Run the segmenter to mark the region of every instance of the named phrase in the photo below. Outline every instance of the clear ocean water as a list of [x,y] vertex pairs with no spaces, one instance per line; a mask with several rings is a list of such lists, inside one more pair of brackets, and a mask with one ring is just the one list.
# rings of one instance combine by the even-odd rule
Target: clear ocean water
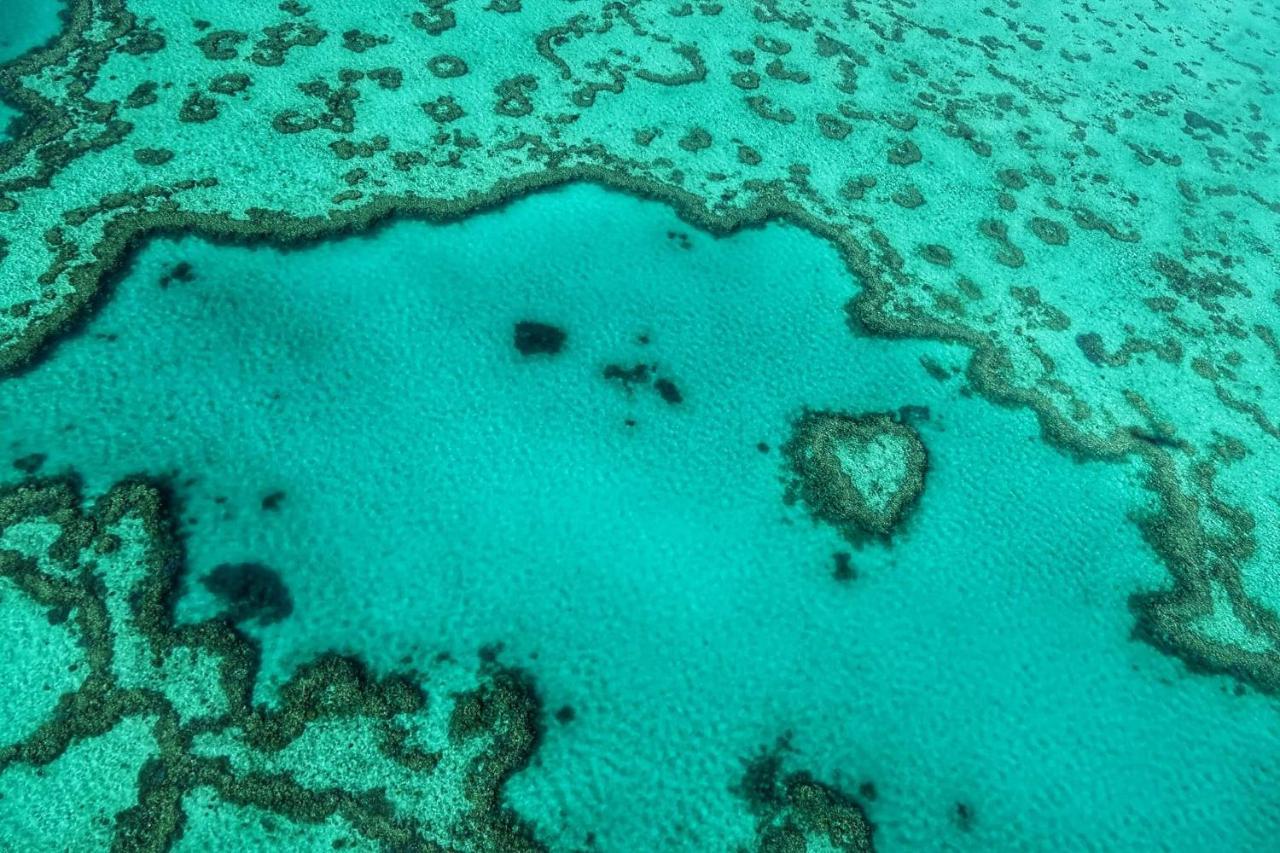
[[60,0],[10,0],[5,7],[5,25],[0,31],[0,63],[6,63],[53,38],[59,31],[58,11],[61,6]]
[[[8,0],[3,10],[4,24],[0,26],[0,65],[15,59],[24,53],[46,42],[56,35],[59,29],[58,11],[59,3],[54,0]],[[9,138],[8,125],[18,114],[15,107],[0,97],[0,145]]]
[[[999,10],[766,0],[754,4],[414,1],[371,5],[67,0],[66,52],[40,70],[13,62],[60,32],[56,0],[0,0],[0,84],[45,100],[30,124],[0,98],[0,495],[0,850],[740,851],[1270,851],[1280,836],[1280,497],[1275,492],[1280,312],[1277,138],[1280,16],[1258,4],[1003,5]],[[810,483],[823,451],[796,438],[805,413],[894,426],[923,445],[922,489],[885,536],[823,515],[817,495],[879,502],[918,460],[888,444],[835,448],[837,477]],[[787,796],[750,769],[777,754]]]
[[[0,419],[14,427],[10,453],[47,452],[47,471],[76,467],[94,492],[131,473],[177,474],[194,577],[222,563],[259,560],[278,570],[296,601],[292,617],[261,630],[266,691],[315,652],[337,647],[384,667],[497,642],[541,684],[548,707],[572,706],[574,722],[550,727],[538,764],[511,781],[510,800],[563,849],[594,833],[603,849],[725,849],[743,828],[731,787],[743,758],[787,730],[814,772],[877,787],[872,814],[883,849],[1083,849],[1118,836],[1149,839],[1129,849],[1262,849],[1280,825],[1274,798],[1280,751],[1271,699],[1233,696],[1226,680],[1196,676],[1129,636],[1128,594],[1160,583],[1163,572],[1126,517],[1135,508],[1122,466],[1075,462],[1045,445],[1030,414],[999,409],[923,372],[920,358],[959,367],[963,349],[849,335],[843,307],[856,289],[832,248],[798,229],[777,224],[721,240],[693,232],[664,206],[589,186],[570,186],[444,228],[411,221],[301,251],[220,247],[192,238],[155,240],[138,255],[99,315],[0,399]],[[932,466],[920,509],[894,543],[855,551],[856,581],[833,582],[833,555],[849,545],[781,500],[779,446],[803,406],[878,411],[915,405]],[[678,384],[685,401],[672,406],[647,389],[630,395],[601,376],[606,364],[654,363]],[[568,331],[560,356],[525,359],[512,346],[512,325],[527,318],[554,323]],[[207,591],[190,582],[179,613],[192,621],[217,610]],[[160,284],[179,263],[191,264],[190,281]],[[973,808],[972,830],[955,825],[956,803]],[[264,511],[262,497],[283,491],[278,510]]]

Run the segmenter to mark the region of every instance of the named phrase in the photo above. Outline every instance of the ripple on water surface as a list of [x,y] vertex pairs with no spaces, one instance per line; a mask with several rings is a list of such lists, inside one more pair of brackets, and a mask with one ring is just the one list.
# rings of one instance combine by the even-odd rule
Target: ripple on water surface
[[[59,30],[58,12],[62,4],[57,0],[5,0],[0,16],[0,65],[8,62],[51,39]],[[17,110],[0,98],[0,144],[8,139],[7,128],[10,122],[17,114]]]
[[[719,240],[692,231],[664,206],[578,185],[445,228],[402,221],[370,235],[294,252],[212,246],[193,238],[151,243],[83,334],[64,342],[39,369],[0,386],[0,422],[16,425],[14,457],[46,452],[45,473],[76,467],[94,492],[133,472],[176,473],[193,569],[178,611],[185,620],[215,614],[225,606],[206,579],[220,566],[259,563],[273,568],[291,596],[287,616],[246,624],[264,645],[263,699],[297,663],[331,647],[361,655],[381,669],[501,642],[503,658],[528,668],[542,690],[549,726],[537,761],[509,783],[509,800],[556,849],[574,849],[592,832],[601,849],[726,849],[749,838],[750,822],[735,791],[745,760],[789,731],[796,764],[863,797],[880,849],[1050,849],[1142,838],[1167,849],[1260,848],[1280,829],[1274,708],[1130,641],[1129,593],[1165,584],[1165,575],[1127,518],[1143,494],[1125,466],[1075,463],[1044,445],[1031,415],[995,408],[965,391],[961,348],[850,335],[843,308],[857,289],[834,251],[803,231],[778,224]],[[852,544],[786,496],[789,473],[780,451],[803,409],[890,414],[911,424],[929,453],[924,491],[891,540]]]

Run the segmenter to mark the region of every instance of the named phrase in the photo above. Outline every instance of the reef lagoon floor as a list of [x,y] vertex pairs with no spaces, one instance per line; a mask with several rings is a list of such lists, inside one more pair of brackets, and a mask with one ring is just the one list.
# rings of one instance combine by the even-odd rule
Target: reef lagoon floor
[[[60,27],[57,13],[60,5],[56,0],[7,0],[4,9],[4,21],[0,25],[0,64],[6,64],[20,57],[25,53],[51,40],[58,34]],[[0,142],[6,141],[8,124],[20,115],[20,111],[0,97]]]
[[[229,248],[190,238],[149,243],[92,323],[0,398],[14,458],[44,452],[43,474],[77,472],[92,495],[137,472],[172,479],[191,568],[176,613],[182,623],[217,616],[225,602],[199,582],[220,565],[256,562],[275,569],[293,601],[288,617],[248,628],[264,654],[257,698],[268,702],[295,667],[330,649],[360,657],[380,673],[490,646],[532,675],[551,719],[536,761],[508,784],[510,802],[556,849],[574,849],[592,834],[602,849],[727,849],[751,836],[751,821],[734,789],[746,758],[787,733],[802,765],[851,789],[874,784],[869,810],[884,849],[1086,847],[1100,837],[1178,838],[1184,849],[1259,849],[1280,826],[1273,799],[1280,754],[1273,700],[1235,695],[1226,679],[1198,677],[1131,636],[1130,593],[1161,584],[1163,571],[1126,516],[1136,510],[1134,474],[1118,464],[1076,462],[1041,442],[1035,417],[966,395],[963,378],[930,379],[920,359],[958,369],[967,353],[953,346],[850,335],[844,308],[854,289],[835,251],[811,235],[780,224],[718,240],[692,231],[665,207],[589,186],[573,186],[447,227],[408,222],[302,251]],[[929,448],[928,485],[906,527],[888,544],[851,545],[783,500],[785,470],[778,451],[802,408],[906,411]],[[566,330],[562,352],[524,357],[513,345],[514,324],[532,318]],[[605,368],[642,364],[676,383],[683,400],[668,404],[651,386],[606,380]],[[0,802],[8,838],[47,827],[28,824],[21,783]],[[15,672],[49,668],[43,648],[9,661]],[[839,553],[849,554],[856,577],[835,578]],[[299,760],[338,764],[340,746]],[[386,784],[375,775],[349,780],[362,789]],[[62,820],[87,819],[73,798]],[[140,765],[152,734],[129,749]]]
[[[1280,831],[1275,259],[1279,155],[1270,136],[1169,104],[1202,107],[1203,91],[1165,90],[1139,150],[1149,163],[1070,110],[1089,76],[1121,81],[1111,49],[1080,59],[1088,33],[1113,32],[1106,18],[1071,19],[1072,46],[1045,75],[1053,93],[1010,83],[1017,62],[1033,62],[1037,17],[1005,9],[1029,59],[1010,46],[983,84],[1011,89],[968,104],[942,79],[989,51],[978,20],[953,20],[981,47],[961,49],[887,6],[832,22],[816,4],[757,3],[751,11],[638,4],[405,3],[396,13],[250,3],[244,21],[208,10],[112,1],[67,4],[64,43],[53,3],[19,4],[18,24],[0,23],[0,78],[10,102],[43,98],[0,151],[0,850],[1266,850]],[[771,84],[809,88],[732,127],[687,127],[701,96],[682,89],[730,86],[736,99]],[[1232,42],[1241,59],[1214,84],[1235,88],[1241,116],[1275,116],[1278,100],[1261,68],[1277,68],[1275,48]],[[524,80],[480,46],[487,26],[551,70]],[[458,86],[447,102],[412,104],[434,140],[391,135],[410,126],[390,98],[427,99],[428,83]],[[1264,10],[1195,13],[1222,27],[1252,15],[1250,32],[1280,32]],[[1097,212],[1128,185],[1144,211],[1112,222]],[[812,104],[831,58],[846,108]],[[882,111],[892,85],[909,89],[920,120]],[[803,143],[772,137],[810,108],[820,111]],[[990,162],[1001,127],[1033,135]],[[1098,181],[1053,147],[1090,149]],[[278,109],[292,88],[325,112]],[[48,70],[77,67],[93,98]],[[1080,139],[1035,124],[1074,120]],[[778,161],[785,177],[742,177]]]

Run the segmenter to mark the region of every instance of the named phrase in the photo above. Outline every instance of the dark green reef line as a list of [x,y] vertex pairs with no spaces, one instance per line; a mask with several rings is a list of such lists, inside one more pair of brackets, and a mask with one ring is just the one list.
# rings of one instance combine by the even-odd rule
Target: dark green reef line
[[[209,240],[250,244],[299,245],[363,231],[397,216],[447,223],[504,205],[521,196],[574,182],[588,182],[669,205],[684,221],[716,237],[781,220],[833,244],[861,289],[846,306],[852,332],[889,339],[910,338],[960,343],[973,351],[965,375],[974,390],[996,405],[1034,410],[1045,441],[1080,460],[1140,460],[1149,470],[1146,486],[1158,499],[1159,511],[1139,520],[1143,533],[1173,578],[1173,589],[1136,594],[1129,600],[1136,619],[1135,636],[1181,658],[1198,671],[1227,673],[1267,693],[1280,693],[1280,659],[1275,652],[1252,652],[1215,642],[1188,628],[1193,620],[1212,611],[1209,578],[1222,583],[1245,625],[1280,644],[1280,617],[1243,593],[1238,565],[1253,552],[1252,524],[1244,511],[1217,500],[1207,508],[1232,529],[1232,537],[1210,535],[1200,520],[1197,499],[1181,487],[1169,450],[1122,429],[1104,440],[1075,427],[1042,391],[1016,387],[1007,380],[1007,356],[990,334],[962,324],[925,316],[895,317],[883,308],[906,279],[889,238],[872,226],[866,244],[792,200],[782,182],[762,182],[753,203],[719,215],[698,194],[628,170],[628,160],[596,150],[597,164],[554,165],[574,152],[558,152],[544,171],[498,182],[488,190],[456,199],[401,195],[380,195],[362,206],[302,219],[281,211],[251,209],[247,219],[177,210],[117,214],[93,250],[94,260],[72,268],[69,280],[75,291],[56,310],[30,323],[19,342],[0,354],[0,375],[13,377],[34,366],[60,336],[74,334],[109,291],[113,275],[126,268],[129,253],[155,234],[194,234]],[[88,115],[101,114],[103,106],[86,98],[113,40],[146,31],[119,0],[103,0],[100,12],[114,21],[112,37],[96,43],[84,37],[95,7],[91,0],[68,0],[64,32],[52,42],[0,68],[0,92],[26,112],[21,135],[0,152],[0,174],[38,148],[41,167],[36,176],[0,183],[0,205],[5,194],[42,185],[82,154],[112,147],[128,134],[129,123],[108,116],[101,134],[69,144],[54,142],[76,124],[67,107],[50,102],[21,84],[22,77],[83,50],[72,73],[71,101]],[[174,190],[143,186],[136,194],[164,196]],[[178,190],[216,181],[215,177],[175,184]],[[1202,479],[1212,495],[1211,471],[1204,469]],[[51,232],[45,239],[56,247],[62,238]]]
[[[55,522],[62,531],[47,553],[62,571],[41,570],[36,559],[0,550],[0,573],[58,620],[73,619],[89,671],[79,689],[61,696],[50,718],[24,740],[0,750],[0,772],[17,763],[45,766],[62,755],[74,741],[106,734],[128,716],[154,719],[151,729],[160,753],[138,771],[138,804],[117,816],[113,848],[122,851],[165,850],[183,833],[182,797],[198,788],[212,788],[227,802],[261,808],[303,823],[316,823],[338,814],[363,835],[402,850],[443,850],[426,836],[427,827],[396,810],[378,791],[315,790],[297,783],[289,773],[237,772],[226,758],[202,756],[192,748],[198,736],[234,732],[254,751],[277,754],[298,739],[312,722],[342,718],[362,718],[374,725],[384,757],[416,773],[431,774],[442,757],[409,743],[411,732],[395,717],[421,710],[427,701],[418,674],[410,672],[377,678],[354,657],[327,653],[299,667],[280,690],[280,705],[273,710],[253,703],[260,658],[259,644],[222,617],[179,626],[173,613],[186,562],[171,493],[163,482],[138,478],[120,482],[84,513],[79,483],[73,478],[32,480],[0,490],[0,531],[37,518]],[[450,748],[461,749],[474,740],[490,740],[468,764],[463,787],[472,812],[463,821],[482,848],[518,851],[540,849],[527,825],[501,803],[501,789],[507,778],[527,764],[540,738],[541,703],[525,672],[486,659],[478,688],[455,697],[449,727]],[[211,655],[218,660],[219,688],[227,707],[223,714],[183,720],[163,690],[123,687],[113,668],[116,647],[127,634],[143,639],[157,669],[178,651]],[[98,571],[97,559],[117,552],[124,545],[112,527],[129,518],[140,520],[146,537],[143,578],[128,592],[128,617],[123,624],[109,614],[107,582]]]
[[[260,644],[225,615],[179,625],[173,613],[187,569],[176,498],[166,481],[137,477],[119,482],[87,509],[76,477],[35,478],[0,489],[0,536],[22,524],[53,523],[60,531],[41,558],[0,549],[0,575],[47,612],[50,625],[73,625],[87,671],[79,688],[61,695],[48,719],[22,740],[0,748],[0,773],[17,764],[46,767],[81,740],[102,736],[130,717],[147,720],[157,751],[137,772],[137,803],[114,816],[112,849],[126,853],[167,850],[182,836],[187,819],[183,798],[200,789],[212,790],[226,803],[257,808],[305,825],[339,817],[352,831],[391,850],[441,852],[449,850],[542,851],[535,827],[506,805],[502,791],[508,779],[528,765],[542,738],[545,710],[531,677],[521,669],[501,663],[497,649],[481,649],[475,688],[431,697],[422,686],[431,676],[414,668],[377,677],[356,657],[326,652],[298,666],[280,688],[275,708],[255,702],[261,656]],[[212,755],[198,741],[208,736],[230,736],[258,756],[278,755],[300,741],[312,725],[346,720],[371,726],[381,759],[425,780],[448,764],[444,752],[419,745],[411,718],[430,702],[448,701],[447,749],[468,757],[458,782],[466,808],[449,827],[397,807],[382,789],[307,786],[288,771],[242,770],[228,756]],[[756,820],[757,850],[789,851],[810,835],[824,837],[838,851],[871,851],[874,828],[856,799],[800,770],[781,778],[783,744],[745,760],[740,793]],[[167,691],[184,687],[166,677],[165,665],[181,654],[217,660],[217,691],[224,709],[219,713],[184,713]],[[125,685],[115,665],[133,640],[141,643],[155,683],[144,686]],[[103,565],[135,544],[142,546],[140,577],[129,582]],[[131,521],[140,523],[142,543],[132,543],[120,526]]]
[[[994,331],[916,311],[897,313],[893,297],[915,285],[893,240],[867,216],[858,237],[818,200],[799,170],[790,178],[747,182],[753,200],[735,209],[652,174],[645,164],[586,143],[544,153],[539,171],[495,180],[485,189],[454,198],[390,192],[350,196],[361,203],[310,217],[252,207],[243,216],[181,209],[182,193],[219,186],[215,175],[130,187],[59,219],[75,226],[100,215],[109,218],[88,259],[60,224],[41,236],[54,261],[39,283],[52,287],[64,273],[71,289],[49,313],[38,313],[0,353],[0,388],[39,366],[61,340],[80,332],[146,241],[160,235],[194,235],[213,242],[294,247],[362,233],[399,218],[449,223],[567,184],[588,183],[667,205],[685,222],[716,238],[778,222],[804,230],[836,249],[857,289],[844,308],[850,333],[887,340],[916,339],[961,344],[971,352],[964,374],[970,388],[994,405],[1035,412],[1043,441],[1075,460],[1140,465],[1155,506],[1132,519],[1171,577],[1170,588],[1132,593],[1133,636],[1203,673],[1227,675],[1264,693],[1280,697],[1280,654],[1214,641],[1192,626],[1214,612],[1213,589],[1222,588],[1242,625],[1280,649],[1280,615],[1246,593],[1241,569],[1257,550],[1256,519],[1216,487],[1217,469],[1245,453],[1227,440],[1190,468],[1192,483],[1178,470],[1185,448],[1133,392],[1131,401],[1153,428],[1119,428],[1101,437],[1072,422],[1046,391],[1016,384],[1013,357]],[[195,749],[200,736],[235,733],[261,754],[281,753],[318,720],[358,720],[373,725],[385,760],[425,777],[440,767],[441,755],[416,746],[400,718],[422,710],[428,700],[420,672],[376,676],[355,657],[324,655],[299,668],[281,690],[278,709],[254,704],[260,649],[228,618],[176,625],[173,608],[186,563],[171,497],[163,483],[140,477],[118,484],[86,511],[75,479],[31,479],[0,491],[0,531],[28,521],[50,520],[62,531],[47,556],[58,572],[14,551],[0,550],[0,574],[57,618],[74,622],[89,670],[82,687],[61,697],[51,719],[22,741],[0,750],[0,771],[17,764],[48,766],[79,740],[103,734],[128,717],[150,718],[159,753],[138,772],[138,802],[116,819],[116,850],[164,850],[183,833],[182,797],[198,788],[212,788],[223,799],[315,824],[337,814],[360,834],[395,849],[449,850],[434,828],[398,811],[378,792],[309,788],[286,773],[241,772],[227,757],[210,757]],[[166,40],[116,0],[66,0],[60,36],[0,68],[0,97],[20,109],[12,141],[0,146],[0,221],[20,205],[13,197],[42,188],[81,157],[119,146],[134,128],[115,103],[88,97],[113,50],[142,54],[162,50]],[[529,675],[486,654],[478,669],[478,687],[450,696],[449,746],[474,751],[463,774],[466,809],[458,824],[487,850],[541,850],[537,832],[503,803],[503,785],[535,755],[543,723],[541,703]],[[841,850],[870,850],[873,827],[856,799],[801,772],[784,775],[768,751],[748,763],[742,784],[762,850],[790,850],[816,832]],[[162,690],[124,686],[112,666],[119,638],[130,630],[143,640],[158,666],[181,652],[215,657],[224,712],[185,720]],[[114,624],[99,566],[122,546],[114,527],[130,517],[142,523],[147,539],[144,577],[129,593],[129,625]],[[686,85],[708,74],[698,49],[677,45],[688,71],[664,76],[643,70],[637,77],[661,85]],[[26,85],[24,79],[69,63],[65,102],[54,102]],[[1000,264],[1018,268],[1024,261],[1002,222],[984,219],[979,232],[998,247]],[[498,114],[525,115],[532,78],[515,77],[499,94]],[[453,25],[446,2],[427,2],[412,25],[431,36]],[[538,51],[569,80],[573,72],[555,52],[555,40],[585,29],[581,21],[539,38]],[[785,50],[765,38],[758,48],[771,56],[766,75],[798,83],[803,75],[784,66]],[[1066,227],[1039,216],[1030,225],[1043,244],[1060,248],[1069,240]],[[617,76],[574,93],[583,108],[624,88]],[[466,60],[441,54],[429,66],[437,79],[468,74]],[[442,128],[461,110],[448,95],[421,107]],[[1128,244],[1137,237],[1089,213],[1080,226]],[[763,121],[787,124],[790,111],[754,94],[750,102]],[[1275,432],[1259,407],[1217,389],[1224,405],[1248,412],[1264,431]],[[680,137],[679,146],[692,157],[711,146],[711,133],[696,127]],[[893,146],[888,163],[910,169],[922,156],[910,141]],[[828,114],[819,122],[825,139],[840,141],[850,134],[850,123]],[[1112,361],[1097,335],[1075,338],[1093,364]],[[305,117],[280,113],[273,127],[285,135],[313,130]],[[325,118],[344,128],[354,114],[338,91]],[[202,123],[210,110],[197,92],[183,108],[184,121]],[[926,262],[950,268],[953,251],[932,242],[923,249]],[[145,147],[133,154],[139,164],[161,167],[173,153]],[[915,186],[895,192],[894,203],[907,210],[925,203]],[[349,32],[345,49],[357,53],[378,47],[378,39]],[[760,75],[740,70],[733,85],[753,92]],[[216,94],[235,95],[248,83],[223,77]],[[201,49],[216,60],[227,49],[212,34]],[[1188,114],[1192,131],[1218,133],[1199,114]],[[743,145],[740,162],[758,165],[761,154]],[[102,40],[87,37],[95,21],[108,21]],[[37,307],[34,300],[10,307],[15,318]],[[158,198],[168,209],[126,211]],[[849,198],[859,198],[875,181],[850,187]],[[283,3],[280,10],[299,18],[298,4]],[[1002,178],[1010,186],[1026,180],[1016,173]],[[8,247],[0,233],[0,272]]]
[[408,197],[375,199],[364,206],[325,218],[299,219],[277,211],[263,211],[251,221],[189,213],[141,213],[122,216],[109,224],[104,241],[94,250],[98,261],[71,274],[77,295],[45,320],[37,321],[28,342],[3,358],[0,368],[10,378],[34,367],[62,337],[75,334],[87,321],[95,305],[108,297],[112,276],[128,268],[128,258],[152,237],[192,234],[215,243],[298,247],[365,231],[400,217],[442,224],[498,208],[525,196],[579,181],[669,205],[682,220],[712,236],[723,237],[740,230],[782,221],[832,243],[862,289],[846,305],[851,332],[887,339],[925,339],[961,344],[973,350],[965,374],[971,388],[990,402],[1009,408],[1028,408],[1036,414],[1044,441],[1077,459],[1122,462],[1138,459],[1150,467],[1146,487],[1159,498],[1160,511],[1139,520],[1144,536],[1175,580],[1172,590],[1133,594],[1129,604],[1136,617],[1135,637],[1182,659],[1197,672],[1228,674],[1264,692],[1280,695],[1280,657],[1271,652],[1252,652],[1215,643],[1185,626],[1213,610],[1207,580],[1211,576],[1224,583],[1247,626],[1280,642],[1280,618],[1243,595],[1238,574],[1220,563],[1218,572],[1209,565],[1217,560],[1242,561],[1253,552],[1251,526],[1225,505],[1213,508],[1232,526],[1237,538],[1213,537],[1200,525],[1195,498],[1182,491],[1168,451],[1123,430],[1102,441],[1075,428],[1042,393],[1008,384],[1003,377],[1004,353],[987,335],[967,327],[926,318],[894,318],[878,309],[893,295],[893,257],[876,254],[842,230],[824,222],[780,195],[731,216],[715,216],[693,193],[598,166],[575,166],[509,181],[481,195],[459,200]]

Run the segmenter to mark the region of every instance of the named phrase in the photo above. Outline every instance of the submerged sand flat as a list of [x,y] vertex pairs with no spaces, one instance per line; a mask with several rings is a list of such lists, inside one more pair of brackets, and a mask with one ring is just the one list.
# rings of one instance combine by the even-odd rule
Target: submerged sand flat
[[[0,835],[28,848],[55,830],[70,849],[197,849],[233,835],[259,848],[634,849],[1228,849],[1265,847],[1277,829],[1277,447],[1280,392],[1276,13],[1262,4],[1007,5],[978,10],[904,4],[475,2],[188,4],[69,2],[62,37],[0,69],[5,99],[22,114],[0,149],[0,433],[13,460],[0,500],[0,571],[14,701],[2,724]],[[875,426],[828,442],[813,420]]]

